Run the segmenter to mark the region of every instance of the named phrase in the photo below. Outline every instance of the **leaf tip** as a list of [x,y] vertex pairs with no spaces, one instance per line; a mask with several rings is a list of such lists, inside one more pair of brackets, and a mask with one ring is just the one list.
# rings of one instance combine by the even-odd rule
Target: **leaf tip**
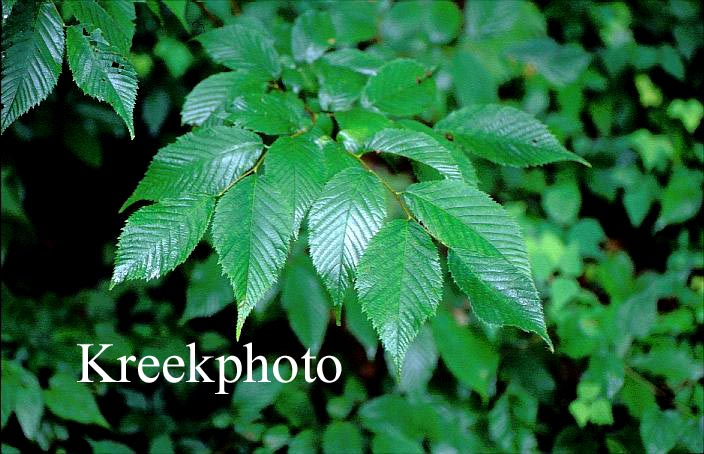
[[238,315],[236,325],[236,341],[239,342],[241,335],[242,330],[246,316],[242,316]]
[[342,306],[335,306],[333,309],[335,317],[335,322],[337,327],[341,326],[342,308]]
[[542,333],[540,333],[540,337],[544,340],[547,345],[550,352],[551,353],[555,353],[555,350],[554,345],[546,331]]

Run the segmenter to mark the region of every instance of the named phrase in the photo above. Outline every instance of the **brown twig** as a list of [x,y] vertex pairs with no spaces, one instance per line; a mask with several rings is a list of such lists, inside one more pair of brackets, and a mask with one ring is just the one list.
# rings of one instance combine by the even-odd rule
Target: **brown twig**
[[195,3],[201,11],[203,15],[207,18],[212,25],[216,27],[220,27],[223,25],[223,21],[217,16],[215,14],[208,10],[204,3],[201,1],[196,1]]

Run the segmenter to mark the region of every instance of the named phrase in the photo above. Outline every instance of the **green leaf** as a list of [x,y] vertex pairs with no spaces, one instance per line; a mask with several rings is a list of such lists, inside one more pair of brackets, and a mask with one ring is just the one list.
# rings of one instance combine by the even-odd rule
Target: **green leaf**
[[336,42],[340,45],[355,45],[360,42],[370,40],[374,38],[376,34],[376,25],[375,21],[371,19],[376,17],[380,9],[386,6],[379,2],[331,2],[329,11],[336,33]]
[[449,1],[436,1],[431,2],[423,7],[426,16],[423,22],[424,30],[427,35],[430,42],[438,44],[445,44],[450,42],[458,35],[462,25],[462,15],[456,3]]
[[533,165],[539,165],[557,161],[571,160],[589,165],[584,159],[565,149],[544,125],[528,114],[509,106],[487,105],[467,107],[453,112],[435,125],[437,130],[451,133],[457,141],[474,154],[499,164],[523,167]]
[[394,129],[385,129],[375,134],[364,148],[374,151],[395,154],[420,162],[434,168],[446,177],[452,179],[462,179],[462,175],[449,150],[437,140],[429,135],[422,132]]
[[289,443],[288,454],[308,454],[312,452],[316,452],[319,445],[318,436],[314,430],[310,429],[305,429],[297,434]]
[[528,2],[485,2],[480,1],[469,3],[465,9],[465,33],[473,40],[479,40],[491,37],[499,37],[518,40],[545,34],[546,28],[545,18],[535,4]]
[[326,427],[322,438],[322,448],[324,454],[337,454],[343,452],[349,454],[361,454],[363,451],[363,442],[361,434],[357,426],[349,422],[335,421]]
[[267,179],[254,174],[245,178],[231,189],[226,192],[217,205],[212,228],[214,246],[219,256],[219,260],[224,272],[229,278],[233,287],[238,306],[238,315],[236,335],[239,338],[244,321],[255,305],[275,284],[288,254],[292,228],[293,214],[274,184]]
[[683,419],[675,410],[660,411],[658,407],[654,407],[645,412],[641,421],[640,428],[640,432],[644,447],[647,454],[664,454],[673,449],[684,430]]
[[[478,182],[477,175],[474,165],[466,153],[464,153],[459,145],[450,141],[442,134],[434,130],[428,126],[415,120],[401,119],[396,122],[408,130],[419,132],[431,137],[445,148],[449,150],[452,160],[458,167],[461,174],[461,179],[471,186],[476,187]],[[419,182],[434,180],[440,180],[446,178],[440,171],[420,162],[414,162],[414,170]]]
[[323,144],[323,154],[325,170],[325,179],[328,180],[333,176],[339,172],[350,167],[361,168],[360,162],[350,153],[349,153],[337,142],[330,140]]
[[68,62],[77,85],[86,94],[111,105],[115,111],[126,124],[132,138],[134,138],[133,112],[137,93],[137,75],[132,63],[119,53],[117,49],[106,42],[99,29],[88,34],[86,27],[79,25],[68,27],[66,39]]
[[282,281],[281,303],[287,314],[290,325],[303,346],[309,349],[314,356],[320,350],[325,334],[330,316],[330,306],[326,292],[316,273],[315,269],[308,255],[300,255],[290,262],[284,270]]
[[337,139],[344,146],[347,151],[355,153],[360,151],[365,143],[375,134],[385,128],[393,127],[392,121],[380,114],[359,108],[355,108],[345,112],[336,112],[335,117],[340,128]]
[[[134,23],[134,7],[132,3],[119,0],[112,0],[103,4],[110,9],[110,14],[98,2],[91,0],[72,0],[64,3],[69,7],[69,10],[86,30],[92,33],[99,29],[103,38],[123,57],[128,57],[135,28]],[[125,5],[128,9],[126,11],[122,10]]]
[[170,74],[176,79],[181,79],[194,62],[194,57],[187,45],[183,41],[167,35],[163,35],[158,38],[157,46],[154,46],[153,53],[163,61]]
[[658,409],[658,407],[653,389],[649,387],[649,383],[640,378],[636,378],[630,375],[625,375],[624,380],[624,384],[619,394],[621,400],[634,418],[642,419],[643,415],[653,409]]
[[538,333],[552,350],[552,344],[547,334],[540,301],[533,282],[529,263],[523,239],[517,224],[503,209],[487,195],[458,181],[444,180],[416,184],[409,187],[404,196],[409,208],[437,239],[450,248],[450,269],[457,284],[468,296],[478,317],[490,324],[502,325],[507,324]]
[[159,150],[152,161],[144,177],[130,197],[120,209],[123,210],[135,202],[141,200],[157,201],[169,198],[200,194],[215,196],[221,193],[255,164],[263,149],[261,138],[254,133],[237,128],[224,126],[216,126],[212,128],[205,128],[180,136],[177,141]]
[[447,311],[439,311],[437,316],[433,318],[431,323],[435,340],[442,359],[445,364],[452,373],[460,382],[474,390],[486,401],[490,395],[492,386],[496,376],[499,361],[499,357],[490,344],[481,338],[475,335],[466,327],[459,326]]
[[368,361],[373,360],[376,355],[378,344],[378,339],[372,325],[362,311],[361,306],[358,300],[355,292],[349,292],[343,304],[345,311],[345,327],[364,348]]
[[266,86],[266,81],[256,73],[240,72],[223,72],[208,77],[196,85],[190,93],[186,96],[181,113],[181,124],[201,125],[213,117],[227,110],[237,96],[243,93],[264,93]]
[[466,49],[459,49],[452,61],[449,69],[452,76],[455,95],[461,107],[477,104],[483,104],[496,103],[498,100],[498,83],[490,72],[485,61],[471,51]]
[[227,279],[221,274],[221,270],[216,255],[212,254],[209,258],[202,262],[195,264],[190,274],[190,278],[186,292],[186,306],[179,323],[182,324],[194,318],[203,317],[208,317],[218,312],[234,301],[234,297],[231,286]]
[[182,25],[187,32],[190,32],[190,25],[187,20],[186,15],[188,0],[162,0],[162,2],[167,9],[172,12]]
[[676,99],[671,102],[667,109],[667,113],[669,117],[679,119],[684,125],[686,130],[691,134],[695,132],[704,116],[704,107],[701,102],[694,98],[686,100]]
[[134,454],[134,451],[126,445],[119,443],[113,441],[107,440],[96,441],[88,439],[88,441],[92,449],[93,454]]
[[196,38],[203,46],[206,51],[213,60],[231,69],[246,71],[259,72],[275,79],[281,74],[281,66],[278,55],[271,38],[255,28],[249,28],[239,24],[236,24],[214,29],[201,35]]
[[486,194],[459,181],[451,180],[443,180],[415,184],[407,188],[404,197],[407,205],[434,237],[451,249],[463,249],[483,254],[489,257],[503,257],[520,272],[529,277],[531,273],[523,239],[516,223],[499,204],[495,202]]
[[[433,339],[429,325],[424,325],[420,330],[417,336],[409,346],[406,354],[398,385],[399,390],[410,393],[419,392],[424,392],[437,367],[438,357],[437,348]],[[391,357],[387,354],[386,358],[389,369],[394,375],[398,373]]]
[[387,41],[396,49],[403,52],[416,52],[421,48],[428,47],[428,43],[439,44],[446,44],[453,40],[459,33],[462,23],[462,17],[458,6],[451,1],[439,0],[426,1],[422,0],[395,2],[390,10],[385,14],[381,24],[382,40]]
[[489,257],[466,250],[457,249],[450,251],[448,258],[450,271],[459,288],[468,296],[473,310],[479,319],[491,325],[508,325],[534,332],[541,336],[552,350],[552,344],[547,333],[540,298],[531,278],[521,273],[503,258]]
[[359,409],[359,416],[364,427],[373,433],[392,435],[407,443],[411,441],[420,442],[428,430],[435,422],[432,407],[423,403],[411,402],[410,399],[404,399],[401,395],[387,394],[365,402]]
[[433,315],[442,295],[443,280],[437,250],[430,237],[417,223],[405,220],[394,220],[385,225],[370,241],[359,263],[356,287],[362,307],[375,328],[385,348],[391,355],[400,374],[407,349],[418,333],[425,320]]
[[44,409],[44,402],[40,385],[36,376],[16,362],[2,360],[2,390],[3,412],[2,421],[4,426],[12,411],[14,411],[23,433],[27,439],[34,440],[39,430]]
[[580,190],[576,183],[573,179],[565,179],[547,188],[542,194],[541,203],[549,218],[558,224],[565,225],[573,225],[576,221],[578,217],[582,199]]
[[[260,367],[251,372],[255,380],[251,382],[241,380],[237,383],[233,395],[232,404],[236,411],[237,422],[249,422],[258,418],[262,410],[272,405],[285,386],[285,384],[277,380],[273,379],[273,364],[269,363],[265,371]],[[264,371],[267,375],[268,382],[259,381]],[[286,376],[283,371],[282,370],[281,375]]]
[[226,119],[238,126],[269,135],[283,135],[304,131],[312,125],[311,118],[305,110],[304,104],[297,96],[290,92],[273,92],[265,94],[245,94],[235,99],[231,107],[232,112]]
[[294,215],[294,232],[297,234],[302,221],[313,203],[321,193],[325,182],[325,176],[323,164],[323,152],[315,143],[302,137],[291,138],[287,137],[281,137],[272,144],[266,156],[265,165],[266,172],[279,186],[282,194],[288,201],[289,206]]
[[297,17],[294,23],[291,33],[292,41],[291,41],[293,56],[295,60],[301,62],[312,63],[323,55],[325,51],[335,44],[336,40],[335,26],[329,13],[324,11],[318,11],[310,10]]
[[361,102],[363,107],[375,109],[383,113],[396,116],[412,116],[422,113],[430,107],[435,98],[435,82],[431,79],[432,73],[421,64],[414,60],[408,59],[396,59],[382,66],[377,74],[371,77],[364,88]]
[[378,179],[370,172],[361,168],[349,168],[338,173],[326,184],[321,195],[312,208],[308,223],[310,232],[310,253],[317,270],[331,294],[334,304],[340,306],[347,290],[351,285],[359,261],[370,240],[381,228],[386,212],[386,205],[384,189]]
[[213,197],[201,196],[185,196],[180,198],[165,199],[155,204],[141,208],[129,217],[118,241],[115,263],[111,287],[125,280],[140,279],[148,280],[158,278],[171,271],[187,259],[207,230],[214,207]]
[[347,48],[334,51],[327,54],[323,57],[323,61],[329,65],[349,69],[361,74],[369,76],[377,73],[380,67],[384,65],[384,60],[377,55],[354,48]]
[[352,70],[331,65],[319,61],[316,65],[316,73],[320,87],[318,93],[318,97],[322,111],[342,111],[350,109],[360,96],[366,81],[366,77]]
[[700,170],[691,170],[682,166],[677,166],[673,171],[668,184],[665,188],[662,194],[661,203],[662,208],[655,226],[655,230],[660,230],[668,225],[680,223],[688,220],[695,216],[699,211],[702,204],[702,184],[704,181],[704,176]]
[[652,204],[656,199],[661,190],[657,180],[654,175],[649,174],[647,175],[639,175],[638,181],[624,189],[623,203],[627,214],[633,226],[637,227],[641,225],[650,210]]
[[588,66],[592,56],[577,44],[571,43],[562,45],[550,38],[543,37],[522,42],[512,47],[507,53],[512,57],[530,66],[556,87],[563,87],[576,81]]
[[49,382],[49,389],[44,391],[44,399],[47,406],[52,413],[63,419],[74,421],[83,424],[95,424],[108,429],[110,426],[101,413],[93,395],[89,388],[83,383],[78,383],[73,376],[60,373],[51,378]]
[[[7,23],[3,23],[2,38],[2,108],[1,131],[3,132],[19,117],[46,98],[56,85],[62,66],[64,47],[64,39],[63,22],[53,2],[20,2],[15,8]],[[3,1],[3,13],[6,8]]]

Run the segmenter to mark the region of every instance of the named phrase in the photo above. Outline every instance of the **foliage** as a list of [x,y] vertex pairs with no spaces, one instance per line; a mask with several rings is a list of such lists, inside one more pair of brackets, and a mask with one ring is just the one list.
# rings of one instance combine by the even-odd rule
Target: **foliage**
[[[62,16],[53,1],[11,1],[9,14],[3,13],[3,22],[8,21],[3,31],[2,85],[4,86],[2,102],[2,128],[3,132],[20,116],[45,99],[55,86],[62,68],[64,49],[75,81],[84,93],[110,104],[126,124],[132,137],[134,136],[133,113],[137,89],[137,74],[128,57],[135,26],[133,22],[135,18],[134,4],[128,0],[117,0],[100,3],[88,0],[70,0],[62,3]],[[64,20],[75,19],[78,23],[67,28],[64,36]]]
[[[192,198],[206,193],[216,205],[212,223],[212,242],[224,274],[230,278],[238,308],[236,335],[238,340],[247,315],[278,281],[292,240],[298,236],[302,220],[308,217],[310,255],[339,315],[346,295],[357,281],[359,303],[401,371],[406,351],[426,319],[434,313],[444,284],[434,241],[450,250],[453,275],[469,298],[484,306],[503,305],[499,310],[482,309],[481,320],[494,325],[510,324],[541,335],[552,350],[519,228],[489,196],[458,181],[451,184],[443,179],[462,180],[463,176],[451,151],[458,143],[461,150],[501,164],[528,166],[564,160],[587,162],[564,148],[542,123],[520,110],[491,104],[454,111],[438,122],[435,131],[445,134],[446,139],[435,139],[428,133],[410,130],[397,120],[418,115],[433,118],[431,108],[437,91],[432,68],[410,58],[394,58],[367,74],[333,72],[334,85],[323,69],[318,87],[298,88],[281,75],[281,61],[275,37],[267,30],[235,23],[208,31],[197,38],[213,61],[234,70],[239,79],[267,81],[269,91],[229,93],[218,83],[198,85],[188,98],[223,107],[198,120],[201,126],[160,150],[133,196],[123,206],[142,198],[158,202],[131,215],[118,243],[113,285],[128,279],[154,279],[183,262],[205,231],[213,208],[194,210]],[[329,12],[310,10],[299,16],[291,27],[290,44],[292,61],[289,70],[318,73],[316,65],[339,38]],[[333,131],[341,129],[335,113],[355,108],[357,103],[388,126],[362,141],[349,164],[331,171],[326,168],[326,155],[343,153]],[[438,170],[442,180],[422,182],[399,192],[377,173],[368,153],[397,155]],[[387,221],[386,188],[408,218],[407,225]],[[351,48],[359,61],[376,52]],[[194,112],[183,109],[181,118],[193,118]]]
[[[2,168],[2,436],[2,451],[185,452],[536,452],[540,451],[701,452],[704,431],[703,248],[701,218],[704,153],[701,137],[701,64],[703,32],[698,2],[667,0],[648,5],[469,1],[461,8],[452,2],[289,2],[22,0],[3,3],[2,130],[11,152]],[[215,397],[208,385],[75,383],[81,360],[76,343],[113,343],[113,355],[187,356],[185,345],[194,340],[205,354],[239,353],[248,340],[265,355],[335,354],[344,364],[341,383],[237,383],[231,396]],[[77,95],[60,77],[64,53],[75,83],[89,96],[108,103],[114,112]],[[20,149],[44,144],[55,148],[44,171]],[[113,250],[118,208],[131,212]],[[105,197],[105,206],[94,206],[97,190]]]

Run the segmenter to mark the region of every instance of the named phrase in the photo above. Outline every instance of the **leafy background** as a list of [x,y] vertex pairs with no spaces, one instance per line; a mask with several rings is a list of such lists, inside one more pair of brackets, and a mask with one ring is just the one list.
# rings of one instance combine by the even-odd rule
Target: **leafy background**
[[[701,452],[704,424],[703,274],[701,213],[704,152],[701,135],[702,31],[699,2],[673,1],[628,3],[473,1],[462,4],[415,2],[250,2],[210,1],[197,4],[171,1],[138,3],[135,33],[129,60],[139,78],[139,95],[134,114],[135,140],[113,110],[80,94],[66,71],[47,101],[16,121],[3,135],[2,185],[2,451],[187,452],[310,452],[313,445],[324,452],[608,451],[613,452]],[[115,237],[124,219],[117,214],[157,150],[183,133],[180,114],[185,97],[198,82],[217,71],[194,37],[216,25],[254,19],[269,25],[280,46],[289,47],[294,19],[312,8],[329,12],[339,43],[361,41],[385,59],[408,56],[436,68],[437,100],[422,120],[434,122],[456,107],[500,101],[536,115],[570,148],[593,164],[589,169],[566,163],[531,169],[502,168],[476,158],[480,188],[505,203],[524,229],[536,283],[545,303],[546,321],[557,352],[550,353],[539,338],[510,328],[496,329],[480,324],[457,288],[446,287],[441,310],[411,345],[400,382],[396,382],[393,361],[385,357],[361,311],[351,301],[339,328],[329,316],[331,304],[306,255],[293,253],[276,292],[253,310],[253,322],[234,343],[235,314],[231,291],[208,247],[201,245],[187,265],[157,282],[124,284],[108,291]],[[259,354],[301,356],[306,348],[341,358],[344,378],[335,384],[238,384],[230,396],[214,396],[215,386],[134,382],[125,386],[75,384],[79,358],[76,342],[113,342],[115,357],[126,354],[170,356],[194,340],[205,353],[241,352],[241,345],[251,341]],[[290,83],[317,84],[310,74],[288,75]],[[402,169],[389,177],[407,183],[410,173]],[[300,52],[319,52],[314,45]]]

